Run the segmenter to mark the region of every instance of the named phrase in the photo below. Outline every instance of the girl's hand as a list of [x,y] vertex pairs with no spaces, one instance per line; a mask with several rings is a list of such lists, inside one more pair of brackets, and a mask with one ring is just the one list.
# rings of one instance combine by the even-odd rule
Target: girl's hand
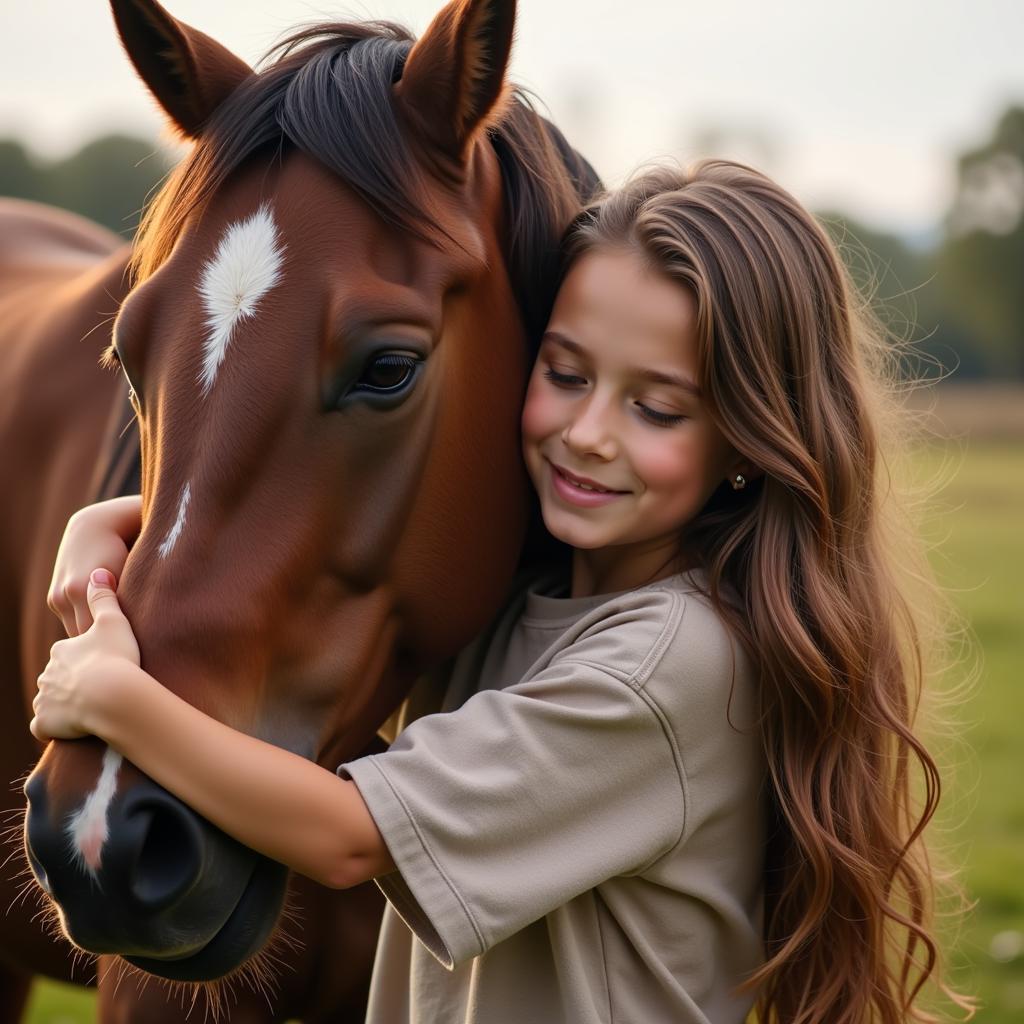
[[108,569],[117,581],[127,558],[130,545],[138,534],[141,523],[141,496],[135,495],[115,499],[89,506],[75,513],[69,521],[58,551],[53,575],[47,597],[48,607],[60,618],[69,637],[75,637],[85,632],[93,621],[87,598],[87,589],[90,573],[97,565]]
[[80,636],[59,642],[53,646],[49,662],[37,681],[38,691],[33,702],[34,717],[30,724],[30,732],[39,740],[79,738],[94,731],[91,725],[97,710],[127,666],[139,666],[140,660],[138,645],[130,625],[120,609],[113,587],[115,582],[111,572],[98,568],[90,576],[87,591],[91,627]]

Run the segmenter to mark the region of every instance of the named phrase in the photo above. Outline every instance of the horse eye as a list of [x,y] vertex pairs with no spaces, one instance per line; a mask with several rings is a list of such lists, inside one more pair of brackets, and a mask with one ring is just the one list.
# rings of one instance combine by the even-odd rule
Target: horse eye
[[374,357],[368,362],[352,390],[381,394],[391,394],[399,391],[409,383],[414,375],[418,364],[421,360],[411,355],[396,353],[385,353]]

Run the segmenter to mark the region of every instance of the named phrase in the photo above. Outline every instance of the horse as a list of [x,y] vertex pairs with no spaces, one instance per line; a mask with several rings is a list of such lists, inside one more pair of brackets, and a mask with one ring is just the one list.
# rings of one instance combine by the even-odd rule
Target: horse
[[[117,588],[140,645],[143,666],[172,691],[224,722],[331,768],[365,750],[416,682],[444,663],[495,613],[522,558],[531,508],[517,440],[519,410],[531,357],[557,285],[559,236],[598,182],[590,166],[505,78],[515,17],[515,0],[452,0],[418,40],[391,23],[321,24],[290,35],[259,72],[151,0],[110,0],[121,42],[144,83],[192,148],[149,207],[132,248],[82,219],[20,202],[0,205],[1,460],[13,497],[0,510],[1,642],[8,668],[0,706],[8,732],[0,759],[11,779],[39,760],[5,808],[21,816],[28,869],[56,930],[79,950],[100,957],[100,1008],[104,1021],[179,1020],[204,987],[216,1012],[226,979],[240,979],[231,1020],[361,1020],[381,903],[372,885],[341,893],[322,889],[232,841],[96,739],[52,742],[41,753],[25,729],[35,680],[60,629],[43,605],[54,554],[68,516],[117,485],[118,465],[139,472],[143,523]],[[0,926],[0,1019],[18,1020],[33,972],[70,979],[73,963],[24,900],[15,900]],[[151,977],[181,988],[181,1007]],[[125,437],[138,436],[139,466]]]

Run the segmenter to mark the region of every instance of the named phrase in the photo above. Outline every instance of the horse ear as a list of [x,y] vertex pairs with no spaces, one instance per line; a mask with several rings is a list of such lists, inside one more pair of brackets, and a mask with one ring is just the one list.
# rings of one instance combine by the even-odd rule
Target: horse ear
[[515,0],[453,0],[436,17],[409,53],[401,79],[395,87],[397,96],[416,127],[427,140],[461,163],[465,160],[471,141],[479,130],[500,116],[507,68],[512,44],[516,7]]
[[123,46],[139,75],[171,119],[174,126],[186,137],[197,137],[214,110],[253,71],[248,65],[210,37],[174,18],[155,0],[110,0],[110,5]]

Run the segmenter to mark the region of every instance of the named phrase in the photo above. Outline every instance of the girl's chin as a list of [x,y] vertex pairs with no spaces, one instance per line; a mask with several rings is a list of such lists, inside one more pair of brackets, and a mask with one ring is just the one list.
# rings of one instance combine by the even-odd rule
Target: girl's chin
[[616,543],[615,539],[609,536],[607,530],[588,529],[585,525],[574,521],[561,510],[550,513],[544,509],[543,518],[548,532],[556,539],[576,549],[591,550],[608,546]]

